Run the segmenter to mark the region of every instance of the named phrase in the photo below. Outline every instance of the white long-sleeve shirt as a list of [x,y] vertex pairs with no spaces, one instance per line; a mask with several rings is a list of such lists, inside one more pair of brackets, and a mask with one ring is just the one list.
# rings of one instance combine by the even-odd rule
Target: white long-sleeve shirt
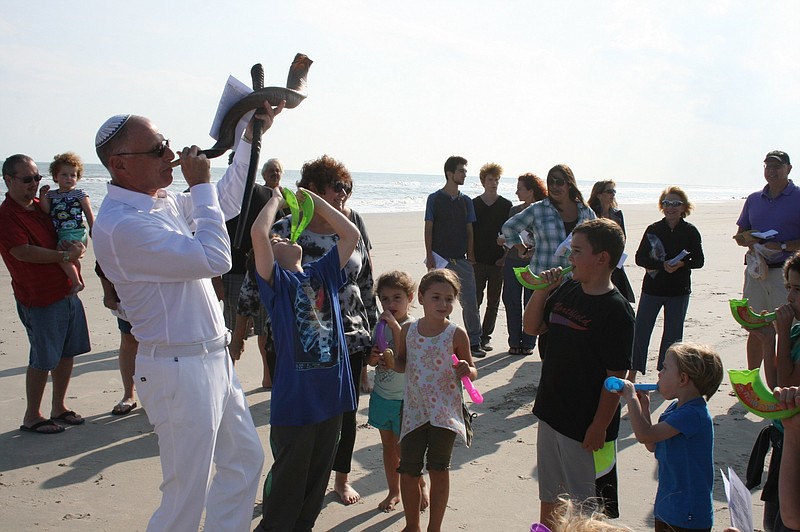
[[189,194],[160,190],[155,197],[125,189],[109,183],[107,195],[102,204],[93,229],[93,243],[97,259],[106,276],[114,285],[136,339],[142,344],[169,345],[190,344],[209,341],[219,337],[225,332],[224,320],[210,278],[227,272],[231,266],[230,240],[224,222],[239,213],[250,155],[250,144],[240,142],[233,162],[217,184],[199,184],[191,187]]

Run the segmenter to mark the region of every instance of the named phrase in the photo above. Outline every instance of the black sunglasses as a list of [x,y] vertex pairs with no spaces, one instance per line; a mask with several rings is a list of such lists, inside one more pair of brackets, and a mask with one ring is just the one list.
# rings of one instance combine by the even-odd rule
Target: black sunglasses
[[118,153],[113,155],[125,156],[140,155],[146,155],[153,156],[158,158],[162,158],[167,150],[170,146],[170,139],[163,139],[158,147],[152,150],[144,152],[136,152]]
[[12,179],[16,179],[20,181],[24,184],[29,184],[33,181],[40,182],[42,178],[43,177],[39,174],[35,174],[31,176],[21,177],[12,176],[11,175]]
[[558,177],[554,177],[547,180],[547,184],[550,185],[558,186],[559,187],[564,186],[567,182],[564,178]]
[[607,189],[603,191],[603,193],[615,195],[616,194],[616,190],[614,189]]
[[333,184],[333,188],[336,193],[340,193],[343,192],[348,195],[352,192],[352,185],[340,181]]

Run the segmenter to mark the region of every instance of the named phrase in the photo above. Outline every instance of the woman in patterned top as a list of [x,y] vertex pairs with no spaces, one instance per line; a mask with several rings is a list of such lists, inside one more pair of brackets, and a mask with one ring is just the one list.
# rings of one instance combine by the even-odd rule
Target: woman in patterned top
[[[340,289],[339,298],[356,394],[358,398],[359,384],[366,357],[371,351],[372,342],[371,333],[378,320],[377,304],[373,288],[373,274],[370,253],[371,246],[363,220],[357,213],[344,205],[353,190],[352,178],[345,165],[330,156],[324,155],[320,158],[305,163],[301,170],[301,178],[297,185],[315,192],[347,217],[360,229],[361,240],[345,268],[349,282]],[[334,489],[344,504],[354,504],[361,496],[350,485],[348,476],[350,471],[356,431],[356,411],[344,413],[342,425],[342,433],[333,468],[335,472]],[[303,250],[303,263],[320,259],[339,239],[330,226],[322,217],[314,217],[297,241]],[[283,237],[289,237],[291,232],[291,216],[287,216],[273,224],[273,231]]]

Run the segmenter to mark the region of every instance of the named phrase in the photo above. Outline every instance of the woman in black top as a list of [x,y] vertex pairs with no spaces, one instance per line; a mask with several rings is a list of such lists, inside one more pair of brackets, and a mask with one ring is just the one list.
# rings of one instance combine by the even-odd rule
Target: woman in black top
[[[629,374],[629,380],[634,380],[637,372],[645,373],[649,342],[656,319],[662,307],[664,308],[664,329],[659,350],[657,369],[662,370],[666,350],[669,346],[683,338],[683,327],[691,291],[691,270],[704,266],[704,259],[700,234],[696,228],[685,220],[693,208],[686,194],[680,187],[670,186],[662,192],[658,205],[665,217],[647,228],[636,253],[636,264],[647,269],[643,279],[642,291],[636,315],[633,368]],[[689,253],[675,261],[684,250]]]
[[[607,218],[612,220],[620,226],[627,240],[623,214],[619,208],[616,199],[616,183],[612,180],[603,180],[595,183],[591,192],[588,203],[598,218]],[[627,300],[631,303],[635,303],[635,296],[631,285],[623,268],[615,268],[612,273],[611,280],[614,285]]]

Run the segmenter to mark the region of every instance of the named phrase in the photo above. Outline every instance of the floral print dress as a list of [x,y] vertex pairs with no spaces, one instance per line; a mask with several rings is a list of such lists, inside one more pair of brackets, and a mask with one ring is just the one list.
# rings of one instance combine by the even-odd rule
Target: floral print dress
[[432,425],[450,430],[458,434],[466,443],[466,433],[462,411],[462,388],[452,365],[453,339],[457,326],[451,322],[439,335],[432,337],[421,336],[418,331],[418,321],[410,325],[406,340],[406,382],[400,440],[412,431],[428,422]]

